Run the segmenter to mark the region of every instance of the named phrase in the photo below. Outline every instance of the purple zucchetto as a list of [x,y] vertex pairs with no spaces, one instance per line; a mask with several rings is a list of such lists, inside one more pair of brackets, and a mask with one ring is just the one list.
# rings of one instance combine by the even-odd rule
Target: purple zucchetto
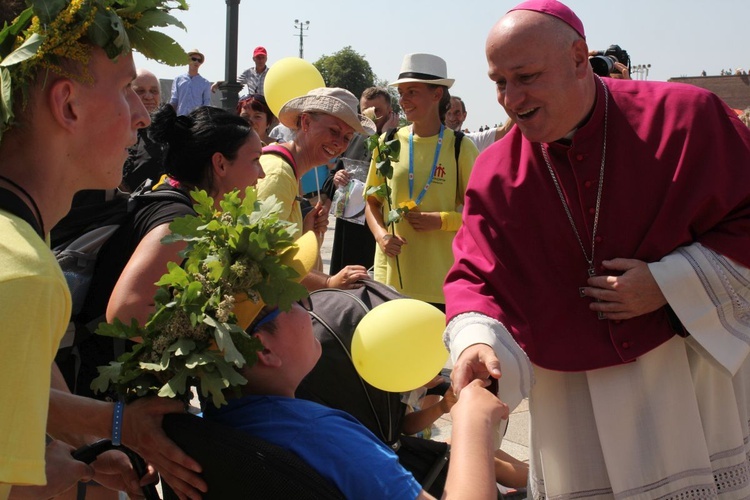
[[537,12],[553,16],[564,22],[572,28],[584,39],[586,39],[583,24],[576,14],[568,7],[559,1],[553,0],[528,0],[507,11],[525,10]]

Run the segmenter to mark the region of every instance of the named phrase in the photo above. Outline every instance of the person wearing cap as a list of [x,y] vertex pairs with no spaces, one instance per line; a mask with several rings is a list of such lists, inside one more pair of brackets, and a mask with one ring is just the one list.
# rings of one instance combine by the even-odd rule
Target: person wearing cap
[[[429,499],[434,497],[423,490],[414,477],[400,465],[394,451],[348,413],[295,397],[296,389],[302,380],[314,367],[321,355],[321,346],[314,334],[309,312],[314,310],[313,297],[308,297],[291,306],[288,311],[266,306],[256,313],[246,331],[263,345],[254,364],[242,366],[240,373],[248,382],[240,388],[241,396],[229,399],[228,404],[218,408],[207,404],[204,409],[204,417],[261,438],[295,453],[339,489],[346,499]],[[451,408],[452,424],[451,462],[445,490],[456,498],[496,498],[497,492],[492,458],[491,435],[493,426],[507,417],[507,407],[488,392],[480,381],[475,381],[465,390],[461,400]],[[307,234],[296,241],[295,267],[302,275],[313,267],[319,247],[314,236]]]
[[[385,223],[385,200],[376,195],[368,196],[365,210],[367,223],[377,242],[374,279],[393,287],[405,295],[434,304],[443,310],[445,301],[442,289],[442,283],[453,261],[451,246],[454,237],[461,224],[461,214],[459,210],[473,165],[478,153],[473,143],[468,139],[462,142],[457,163],[455,155],[455,133],[443,124],[450,102],[449,89],[455,80],[447,78],[447,66],[443,59],[434,55],[417,53],[404,56],[398,79],[390,84],[397,87],[400,97],[399,103],[411,125],[398,129],[395,137],[400,141],[400,154],[398,161],[392,162],[393,177],[388,184],[392,191],[391,200],[393,208],[410,202],[413,207],[406,215],[405,219],[393,225],[394,235]],[[364,192],[383,183],[373,162],[370,167]]]
[[249,94],[257,94],[264,95],[264,82],[267,74],[270,67],[266,65],[267,59],[267,52],[265,47],[259,46],[254,49],[252,58],[256,66],[246,69],[238,78],[238,82],[246,85]]
[[[6,26],[0,57],[3,67],[3,111],[0,115],[0,262],[0,337],[0,498],[52,498],[73,486],[79,480],[92,480],[138,495],[140,488],[127,458],[119,452],[109,452],[90,466],[71,457],[74,448],[104,437],[116,437],[175,482],[183,497],[197,498],[206,485],[195,473],[201,467],[181,451],[160,429],[163,414],[185,411],[181,402],[149,399],[124,406],[71,395],[53,361],[71,317],[71,299],[67,282],[49,247],[49,232],[68,212],[75,192],[86,189],[113,189],[119,184],[128,147],[135,143],[137,130],[150,124],[149,115],[130,85],[136,76],[131,47],[163,60],[170,60],[162,47],[143,47],[139,40],[150,31],[142,26],[136,38],[131,28],[139,18],[169,11],[171,6],[162,0],[122,8],[123,1],[56,2],[4,2],[0,12],[0,25]],[[97,27],[96,38],[78,22],[106,9],[109,22]],[[177,19],[164,15],[168,26]],[[47,447],[45,435],[53,438]]]
[[448,324],[445,336],[454,360],[453,381],[458,391],[472,378],[498,377],[499,396],[512,407],[528,396],[531,422],[530,495],[535,498],[750,498],[750,325],[747,314],[750,297],[750,132],[718,97],[696,86],[596,77],[591,69],[582,21],[568,7],[557,1],[530,0],[509,11],[490,31],[486,46],[490,77],[497,87],[498,101],[518,125],[480,156],[469,184],[462,227],[454,242],[455,263],[445,282]]
[[196,49],[192,49],[188,54],[188,72],[175,77],[172,85],[171,96],[169,104],[175,109],[178,115],[186,115],[199,106],[207,106],[211,105],[211,83],[199,74],[199,70],[201,66],[205,61],[205,56]]
[[[296,238],[309,230],[321,235],[327,230],[328,214],[320,202],[303,218],[299,198],[299,181],[303,175],[318,165],[327,164],[330,160],[339,156],[346,150],[355,132],[370,135],[375,132],[375,123],[357,112],[357,98],[347,90],[340,88],[320,88],[309,91],[306,95],[289,100],[279,111],[279,122],[296,132],[292,141],[266,147],[260,159],[266,176],[258,182],[258,198],[264,199],[274,196],[283,204],[282,218],[297,224]],[[361,265],[347,266],[332,277],[316,270],[311,272],[303,283],[310,290],[327,287],[340,288],[350,288],[358,286],[357,281],[368,277],[366,269]]]
[[[270,66],[267,66],[267,52],[265,47],[259,46],[254,49],[252,58],[256,65],[247,69],[237,77],[237,82],[247,86],[248,95],[264,95],[264,82]],[[217,81],[211,87],[211,91],[215,92],[220,85],[224,83],[223,81]]]
[[[513,125],[513,120],[509,119],[501,126],[475,132],[469,132],[465,134],[476,145],[479,152],[483,151],[493,143],[501,139]],[[459,97],[455,95],[451,97],[451,104],[445,118],[445,126],[455,131],[461,131],[463,124],[467,117],[467,113],[464,101]]]

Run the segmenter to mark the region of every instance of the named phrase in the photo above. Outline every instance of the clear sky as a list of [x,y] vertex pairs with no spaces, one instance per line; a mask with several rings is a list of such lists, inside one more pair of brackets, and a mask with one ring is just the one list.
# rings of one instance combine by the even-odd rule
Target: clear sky
[[[439,55],[447,61],[448,76],[457,80],[450,92],[462,97],[467,104],[468,116],[464,126],[473,130],[503,121],[507,116],[496,101],[493,83],[488,78],[484,47],[487,34],[494,23],[521,0],[469,0],[465,1],[425,0],[372,2],[320,0],[286,0],[277,2],[242,0],[239,7],[240,21],[238,68],[240,72],[252,65],[252,49],[260,44],[267,48],[271,67],[277,59],[299,55],[299,30],[294,28],[294,20],[310,21],[309,29],[304,31],[304,58],[312,63],[323,55],[330,55],[348,45],[367,59],[377,77],[391,81],[396,80],[404,53],[427,52]],[[750,0],[568,0],[567,5],[574,9],[584,23],[589,48],[605,50],[610,44],[618,44],[630,54],[632,64],[651,64],[648,80],[664,80],[678,76],[696,76],[704,70],[710,75],[718,75],[720,70],[739,67],[750,71],[750,45],[746,35],[750,18]],[[187,50],[197,48],[207,56],[200,73],[211,81],[224,79],[226,4],[223,0],[189,0],[191,10],[175,14],[187,26],[187,32],[172,29],[168,32]],[[136,54],[136,65],[149,69],[161,78],[171,78],[186,70],[157,64]]]

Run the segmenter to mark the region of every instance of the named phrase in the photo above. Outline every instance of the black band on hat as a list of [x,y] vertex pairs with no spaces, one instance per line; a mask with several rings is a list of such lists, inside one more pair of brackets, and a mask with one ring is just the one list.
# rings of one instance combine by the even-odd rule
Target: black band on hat
[[406,72],[399,74],[398,79],[408,78],[412,78],[424,80],[439,80],[446,78],[438,76],[422,73],[416,72]]

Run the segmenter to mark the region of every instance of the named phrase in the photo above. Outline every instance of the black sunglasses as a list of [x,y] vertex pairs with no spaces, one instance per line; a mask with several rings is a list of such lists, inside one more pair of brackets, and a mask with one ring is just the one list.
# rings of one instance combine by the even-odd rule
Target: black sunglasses
[[191,59],[192,61],[202,63],[203,61],[202,59],[195,57],[191,57]]

